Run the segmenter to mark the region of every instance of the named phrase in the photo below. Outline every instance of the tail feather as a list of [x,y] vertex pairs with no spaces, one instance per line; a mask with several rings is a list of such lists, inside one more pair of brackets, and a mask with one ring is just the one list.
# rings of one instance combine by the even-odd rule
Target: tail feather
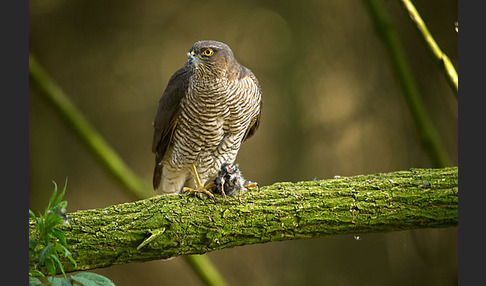
[[162,176],[162,172],[163,166],[161,163],[156,161],[153,177],[153,186],[154,190],[157,190],[160,185],[161,180]]

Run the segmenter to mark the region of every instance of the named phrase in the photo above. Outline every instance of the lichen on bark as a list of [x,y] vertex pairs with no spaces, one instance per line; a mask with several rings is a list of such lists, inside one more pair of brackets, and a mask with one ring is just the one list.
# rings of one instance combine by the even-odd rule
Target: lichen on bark
[[[192,195],[164,195],[99,209],[86,210],[69,213],[70,223],[63,227],[70,250],[78,264],[77,271],[105,267],[117,264],[154,260],[189,254],[200,254],[231,247],[276,241],[371,232],[381,232],[423,228],[456,226],[458,222],[458,167],[436,169],[413,169],[405,171],[291,183],[281,182],[244,193],[242,205],[235,197],[224,200],[219,196],[215,204],[209,199]],[[32,219],[29,223],[29,236],[34,231]],[[65,268],[67,272],[75,270],[68,263]]]

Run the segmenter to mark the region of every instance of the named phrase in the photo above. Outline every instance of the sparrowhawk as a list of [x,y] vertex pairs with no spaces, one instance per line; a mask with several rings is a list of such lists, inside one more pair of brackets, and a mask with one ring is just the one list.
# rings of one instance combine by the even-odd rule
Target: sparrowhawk
[[207,190],[218,173],[223,163],[233,164],[242,143],[253,135],[260,125],[262,102],[262,94],[259,82],[251,70],[240,64],[235,58],[231,49],[225,43],[214,41],[198,41],[189,49],[187,63],[172,75],[160,100],[153,124],[154,132],[152,150],[155,154],[155,165],[153,179],[153,186],[156,190],[162,182],[162,193],[179,193],[186,189],[201,191],[212,196]]

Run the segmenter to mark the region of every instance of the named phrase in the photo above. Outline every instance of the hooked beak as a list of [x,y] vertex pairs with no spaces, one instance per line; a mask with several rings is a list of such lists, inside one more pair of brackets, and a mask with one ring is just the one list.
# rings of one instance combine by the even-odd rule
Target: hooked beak
[[188,59],[188,63],[192,65],[196,65],[200,62],[199,61],[196,57],[195,55],[196,55],[194,51],[192,51],[187,53]]

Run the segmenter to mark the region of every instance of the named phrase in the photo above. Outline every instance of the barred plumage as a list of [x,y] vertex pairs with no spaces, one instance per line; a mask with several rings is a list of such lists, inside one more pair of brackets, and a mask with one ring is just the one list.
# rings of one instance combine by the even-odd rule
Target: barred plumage
[[215,178],[223,162],[233,164],[242,142],[251,137],[259,126],[262,102],[262,94],[258,81],[251,71],[237,62],[230,48],[224,43],[213,41],[201,41],[195,43],[190,50],[186,64],[172,76],[162,97],[154,121],[154,136],[152,149],[156,156],[153,181],[154,189],[158,188],[161,181],[163,193],[179,193],[183,187],[195,187],[194,178],[191,167],[193,163],[203,184],[209,182]]

